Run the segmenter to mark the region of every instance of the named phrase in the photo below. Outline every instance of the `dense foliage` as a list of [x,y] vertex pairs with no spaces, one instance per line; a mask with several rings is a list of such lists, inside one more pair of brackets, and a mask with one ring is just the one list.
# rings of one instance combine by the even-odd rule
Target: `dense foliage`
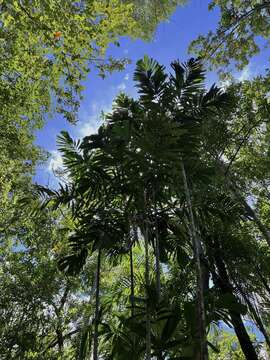
[[268,0],[236,0],[232,1],[228,0],[213,0],[209,2],[209,11],[217,8],[220,12],[220,17],[217,29],[209,32],[206,36],[202,35],[191,44],[191,49],[196,50],[202,57],[207,59],[210,63],[216,67],[227,67],[235,65],[240,69],[249,64],[250,59],[260,52],[265,50],[269,45],[268,39],[270,32],[270,5]]
[[[81,1],[77,2],[69,1],[59,2],[54,0],[38,1],[11,1],[0,1],[0,100],[1,104],[0,111],[1,128],[0,133],[0,153],[1,165],[0,174],[1,184],[0,195],[5,198],[5,193],[11,191],[18,174],[27,172],[29,168],[34,167],[41,155],[40,150],[33,146],[34,132],[37,128],[41,128],[48,117],[56,112],[61,114],[72,123],[76,122],[78,110],[83,88],[82,82],[93,67],[97,68],[101,76],[105,76],[109,72],[123,69],[128,59],[117,59],[106,56],[106,50],[110,44],[119,45],[117,40],[122,35],[128,35],[134,37],[150,38],[158,22],[170,14],[180,1],[165,1],[163,16],[158,5],[157,12],[144,12],[142,17],[140,10],[150,1],[134,1],[124,2],[116,0],[112,1]],[[153,11],[156,3],[150,2]]]
[[[110,113],[106,114],[97,133],[76,141],[64,130],[58,138],[58,147],[63,159],[63,177],[57,189],[34,185],[31,181],[37,165],[46,159],[46,153],[34,145],[34,130],[43,126],[50,115],[60,112],[70,122],[75,123],[83,89],[82,84],[92,67],[96,67],[102,77],[111,71],[123,69],[128,60],[107,58],[106,49],[111,44],[119,45],[118,39],[121,34],[150,40],[157,24],[169,16],[181,1],[61,1],[6,1],[0,1],[0,104],[0,161],[0,359],[40,359],[49,360],[72,359],[154,359],[213,359],[266,359],[270,346],[269,298],[270,294],[269,119],[269,73],[241,83],[233,81],[223,89],[215,85],[205,88],[206,64],[228,73],[230,65],[245,66],[258,50],[258,36],[267,37],[269,30],[269,1],[212,1],[210,7],[220,7],[220,21],[216,32],[201,37],[191,45],[201,57],[184,62],[173,61],[169,70],[147,56],[137,62],[134,78],[139,98],[132,98],[121,92],[115,99]],[[255,326],[263,337],[262,341],[251,332],[248,324]]]
[[[213,324],[223,321],[234,328],[242,350],[247,359],[258,359],[257,349],[245,327],[243,315],[251,317],[268,340],[267,322],[263,319],[268,296],[269,260],[269,241],[264,220],[246,200],[246,189],[251,179],[241,169],[241,164],[249,155],[245,148],[251,138],[251,132],[238,144],[239,126],[252,126],[251,122],[246,124],[245,112],[239,107],[242,102],[248,104],[238,86],[233,86],[225,93],[213,85],[207,92],[204,88],[204,72],[200,61],[191,59],[185,64],[173,62],[171,76],[167,75],[163,66],[146,57],[138,62],[134,76],[140,96],[137,101],[122,94],[116,99],[112,110],[97,133],[77,142],[64,132],[59,138],[59,148],[63,155],[64,166],[69,175],[68,182],[56,191],[40,187],[36,190],[44,197],[42,207],[57,208],[64,205],[74,223],[69,235],[69,247],[59,256],[59,268],[72,276],[81,271],[87,262],[88,256],[96,254],[98,263],[95,287],[95,311],[92,315],[93,327],[88,328],[90,340],[93,333],[93,357],[122,359],[128,357],[150,359],[153,355],[160,359],[189,358],[204,359],[208,357],[206,334]],[[130,302],[126,292],[120,288],[116,303],[114,294],[104,294],[100,279],[105,259],[121,265],[128,255],[130,268],[126,285],[130,286]],[[144,276],[133,264],[133,252],[138,246],[143,247]],[[254,115],[252,130],[262,127],[266,119]],[[263,269],[257,273],[258,256]],[[257,137],[253,140],[263,145],[262,139]],[[208,342],[210,348],[217,350],[215,346]]]

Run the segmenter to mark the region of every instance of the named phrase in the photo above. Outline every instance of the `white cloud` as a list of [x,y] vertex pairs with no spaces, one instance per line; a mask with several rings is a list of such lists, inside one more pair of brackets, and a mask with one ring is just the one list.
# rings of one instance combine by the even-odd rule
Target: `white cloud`
[[249,65],[247,66],[242,70],[237,78],[239,82],[240,81],[241,82],[246,80],[250,80],[252,76],[252,73]]
[[88,107],[81,110],[80,116],[80,120],[77,124],[72,134],[74,138],[81,138],[96,133],[99,127],[103,122],[102,113],[106,113],[111,112],[113,102],[116,96],[118,95],[119,91],[124,91],[128,88],[125,82],[129,80],[130,76],[127,72],[124,77],[122,82],[118,85],[114,85],[109,88],[102,98],[98,101],[93,101]]
[[126,84],[124,83],[122,83],[118,85],[117,88],[118,90],[123,91],[126,89]]
[[77,132],[79,137],[83,137],[88,136],[94,134],[97,130],[99,125],[97,121],[92,117],[89,117],[91,118],[87,121],[81,123],[78,123]]
[[97,102],[93,102],[90,106],[89,110],[84,111],[81,115],[80,118],[81,119],[77,124],[74,131],[73,136],[81,138],[91,135],[97,132],[98,129],[102,122],[101,119],[101,113],[104,112],[109,112],[111,109],[112,100],[110,95],[107,97],[111,100],[105,103],[104,101]]
[[55,150],[53,150],[49,153],[51,153],[51,158],[49,160],[47,170],[48,168],[48,171],[54,172],[62,168],[63,164],[63,160],[61,155],[59,151]]
[[233,72],[232,74],[232,78],[230,79],[223,80],[219,82],[219,86],[224,90],[225,90],[235,81],[244,82],[242,81],[251,80],[256,74],[256,70],[253,65],[249,65],[245,67],[244,68],[242,71],[238,72]]
[[59,183],[64,184],[68,183],[69,181],[69,173],[63,166],[63,159],[60,152],[56,150],[51,150],[53,151],[50,151],[51,156],[48,162],[47,170],[49,174],[49,177],[47,186],[58,188],[59,184]]

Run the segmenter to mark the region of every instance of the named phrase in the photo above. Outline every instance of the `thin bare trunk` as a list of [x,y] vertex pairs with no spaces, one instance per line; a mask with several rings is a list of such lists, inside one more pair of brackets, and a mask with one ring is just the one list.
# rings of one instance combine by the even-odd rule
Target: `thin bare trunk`
[[261,280],[261,281],[269,295],[270,297],[270,288],[267,282],[267,281],[261,272],[258,266],[256,266],[256,272],[259,277]]
[[237,191],[238,190],[234,189],[234,194],[235,192],[237,196],[244,206],[249,216],[253,219],[261,233],[267,242],[270,247],[270,237],[269,230],[262,222],[256,214],[255,212],[248,204],[240,195]]
[[258,358],[252,343],[244,325],[243,321],[240,314],[230,311],[231,320],[234,327],[235,332],[239,341],[241,348],[247,360],[258,360]]
[[247,300],[247,302],[249,309],[252,314],[253,318],[259,329],[263,335],[267,344],[267,345],[270,350],[270,338],[269,334],[266,329],[261,318],[259,313],[258,312],[249,300]]
[[181,159],[181,167],[184,186],[185,193],[188,209],[190,220],[190,233],[192,242],[196,265],[196,271],[197,293],[197,303],[198,337],[198,341],[200,345],[196,354],[195,357],[196,360],[207,360],[208,359],[206,348],[207,350],[206,325],[205,315],[204,294],[204,282],[202,270],[201,261],[202,250],[200,241],[196,230],[193,212],[191,199],[190,192],[187,181],[186,173],[183,161]]
[[131,308],[131,312],[132,318],[134,315],[134,281],[134,276],[133,259],[132,246],[131,246],[129,255],[130,257],[130,294]]
[[57,307],[54,303],[53,306],[55,310],[55,313],[57,317],[57,325],[56,332],[58,345],[60,357],[62,358],[63,354],[64,339],[63,334],[62,322],[63,322],[62,316],[62,312],[66,302],[69,292],[70,288],[68,283],[66,287],[60,302],[60,305]]
[[[158,303],[160,302],[161,294],[161,280],[160,257],[160,253],[159,232],[158,224],[157,211],[156,191],[154,189],[153,194],[154,207],[155,227],[155,261],[156,281],[156,285],[157,299]],[[163,353],[161,349],[156,356],[157,360],[163,360]]]
[[261,233],[264,238],[270,247],[270,232],[269,230],[260,219],[252,208],[243,197],[240,193],[237,186],[234,181],[232,177],[228,173],[226,165],[221,161],[219,161],[218,164],[219,168],[227,181],[227,184],[237,200],[243,205],[247,213],[253,220],[257,226]]
[[254,320],[257,326],[265,338],[265,340],[270,350],[270,338],[268,333],[263,323],[259,313],[258,312],[258,311],[249,299],[249,297],[248,297],[240,284],[234,280],[234,282],[236,286],[240,292],[245,301]]
[[100,300],[99,296],[100,288],[100,275],[101,255],[101,249],[99,249],[98,252],[97,264],[96,275],[96,282],[95,301],[95,310],[94,329],[93,348],[93,360],[98,360],[98,335],[99,315],[99,308]]
[[[241,316],[239,312],[233,310],[229,310],[229,312],[234,329],[242,350],[247,360],[259,360],[255,350],[251,340],[248,334]],[[218,276],[219,280],[217,285],[219,286],[222,293],[225,294],[229,294],[233,295],[233,288],[231,284],[230,279],[226,267],[219,249],[216,250],[214,257],[216,266],[218,271]],[[216,274],[212,274],[215,276],[216,278]]]
[[[149,256],[149,228],[148,219],[146,215],[145,216],[145,224],[144,228],[145,232],[144,236],[145,240],[145,273],[146,295],[146,308],[145,306],[146,314],[146,360],[150,360],[151,358],[151,328],[149,306],[149,300],[148,296],[150,285],[150,277]],[[147,200],[146,197],[146,192],[144,195],[144,199],[145,211],[146,209]]]
[[160,251],[159,234],[158,223],[157,214],[157,210],[156,195],[154,191],[154,206],[155,226],[155,258],[156,282],[157,296],[158,302],[160,301],[161,293],[160,266]]

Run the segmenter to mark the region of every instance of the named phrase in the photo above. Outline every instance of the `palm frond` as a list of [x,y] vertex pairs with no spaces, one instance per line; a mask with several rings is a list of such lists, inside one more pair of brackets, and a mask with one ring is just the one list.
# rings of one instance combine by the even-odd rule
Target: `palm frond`
[[134,81],[136,81],[139,94],[141,95],[141,101],[149,104],[149,103],[153,102],[157,103],[159,98],[162,94],[166,87],[167,74],[165,72],[165,67],[161,65],[153,59],[146,56],[144,58],[138,61],[134,74]]
[[186,102],[188,106],[188,101],[195,95],[204,90],[205,72],[201,60],[192,58],[186,62],[181,64],[178,60],[171,63],[171,66],[174,71],[174,74],[171,74],[170,79],[175,88],[177,96],[182,102]]
[[67,131],[62,131],[61,134],[57,138],[58,149],[62,155],[63,162],[64,168],[68,169],[69,173],[73,174],[73,170],[74,170],[83,162],[83,158],[81,153],[80,152],[80,147],[81,143],[79,140],[75,141],[72,139]]

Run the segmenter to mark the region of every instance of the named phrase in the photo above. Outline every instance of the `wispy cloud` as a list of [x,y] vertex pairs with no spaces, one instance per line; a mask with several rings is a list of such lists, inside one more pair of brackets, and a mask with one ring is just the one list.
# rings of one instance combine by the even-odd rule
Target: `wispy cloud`
[[84,112],[80,115],[80,120],[77,124],[74,131],[74,136],[80,138],[91,135],[97,132],[98,129],[102,122],[101,119],[101,112],[108,112],[111,110],[113,99],[115,95],[114,93],[109,95],[107,101],[94,102],[90,105],[89,109],[84,109]]
[[126,85],[123,81],[122,83],[120,83],[117,87],[118,90],[122,91],[126,90]]
[[47,166],[48,171],[54,172],[62,168],[63,164],[63,160],[61,155],[59,151],[55,150],[53,150],[49,153],[51,153],[51,156],[48,162],[48,168]]
[[88,108],[84,108],[80,115],[80,120],[77,124],[74,130],[73,135],[76,137],[80,138],[91,135],[97,131],[102,122],[101,117],[102,112],[106,113],[111,111],[113,101],[119,92],[126,92],[131,93],[132,96],[136,94],[136,90],[129,86],[128,81],[130,78],[130,74],[126,73],[119,84],[114,84],[107,89],[105,94],[103,98],[98,101],[96,100],[91,103]]
[[63,164],[63,159],[60,152],[56,150],[51,150],[50,153],[51,155],[49,161],[48,161],[46,170],[49,175],[47,186],[54,188],[58,188],[60,182],[61,183],[63,184],[68,182],[69,180],[69,173],[66,171],[64,171]]
[[93,117],[92,116],[88,119],[90,120],[85,121],[80,124],[78,124],[77,131],[77,133],[79,137],[83,137],[88,136],[94,134],[97,130],[99,126],[99,124],[97,120]]
[[243,70],[239,72],[235,72],[232,74],[232,78],[229,78],[225,80],[219,81],[219,86],[225,90],[235,81],[242,82],[247,80],[251,80],[256,74],[255,68],[255,71],[253,66],[252,68],[250,64],[243,69]]
[[246,80],[250,80],[251,79],[253,74],[252,73],[250,66],[249,65],[245,67],[240,73],[237,77],[237,80],[241,82]]

